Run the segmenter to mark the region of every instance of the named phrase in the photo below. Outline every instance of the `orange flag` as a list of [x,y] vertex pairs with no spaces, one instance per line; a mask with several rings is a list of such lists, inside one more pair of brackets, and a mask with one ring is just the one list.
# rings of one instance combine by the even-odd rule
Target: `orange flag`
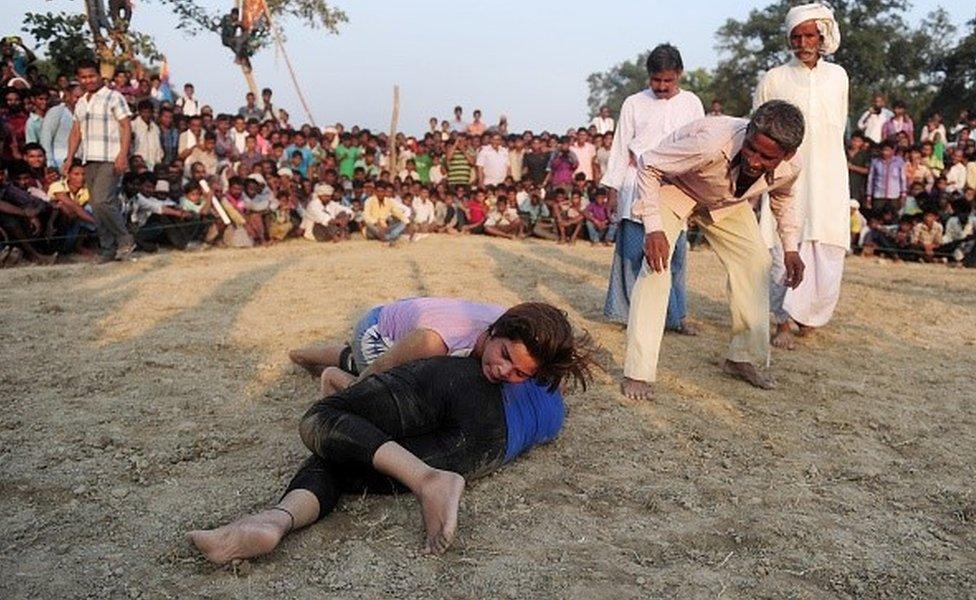
[[263,17],[267,8],[264,0],[243,0],[243,8],[241,16],[243,26],[247,29],[251,29],[256,21]]

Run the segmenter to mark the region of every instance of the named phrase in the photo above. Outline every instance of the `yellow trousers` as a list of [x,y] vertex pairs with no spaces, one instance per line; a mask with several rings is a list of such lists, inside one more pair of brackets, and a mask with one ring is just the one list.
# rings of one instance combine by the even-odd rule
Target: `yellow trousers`
[[[726,270],[732,325],[732,337],[727,358],[737,362],[749,362],[761,367],[767,363],[769,355],[769,284],[771,257],[762,238],[756,217],[747,201],[742,203],[716,224],[706,215],[692,215],[691,219],[697,223]],[[645,261],[632,293],[627,332],[627,346],[624,370],[625,377],[636,380],[652,382],[656,380],[659,356],[671,284],[670,272],[655,273]],[[673,253],[676,240],[686,223],[674,212],[662,205],[661,209],[664,231]]]

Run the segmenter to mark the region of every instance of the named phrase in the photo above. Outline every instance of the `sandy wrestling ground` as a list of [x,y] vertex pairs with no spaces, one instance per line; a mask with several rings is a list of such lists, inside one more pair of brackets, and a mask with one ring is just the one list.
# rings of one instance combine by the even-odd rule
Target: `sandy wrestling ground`
[[[666,337],[659,397],[652,403],[630,403],[615,392],[624,353],[624,333],[600,320],[610,249],[473,239],[432,238],[395,249],[359,242],[335,246],[295,242],[269,249],[168,253],[109,267],[78,265],[0,271],[0,506],[0,598],[822,598],[974,598],[976,590],[976,272],[851,258],[841,304],[831,327],[796,351],[773,354],[780,389],[763,393],[719,373],[728,325],[722,268],[710,250],[690,254],[691,308],[703,331],[699,338]],[[316,396],[315,382],[287,362],[286,349],[319,339],[346,336],[356,315],[373,303],[417,294],[456,295],[504,303],[540,298],[561,306],[600,343],[605,368],[589,392],[570,396],[567,428],[558,440],[470,487],[462,503],[459,540],[442,559],[420,557],[422,524],[412,496],[349,498],[334,516],[287,539],[272,556],[224,569],[212,568],[183,541],[185,530],[213,526],[272,503],[306,453],[297,434],[297,420]]]

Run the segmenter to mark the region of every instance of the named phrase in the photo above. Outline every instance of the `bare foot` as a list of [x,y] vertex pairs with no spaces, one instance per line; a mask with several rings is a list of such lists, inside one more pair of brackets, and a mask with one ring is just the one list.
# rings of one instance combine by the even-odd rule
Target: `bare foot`
[[697,336],[699,332],[697,326],[691,323],[687,320],[682,320],[680,326],[676,328],[667,329],[667,331],[676,333],[680,335],[693,336]]
[[767,390],[776,388],[776,383],[774,379],[761,373],[755,366],[750,363],[744,362],[736,362],[726,359],[723,365],[723,372],[727,374],[747,382],[756,387]]
[[329,396],[347,388],[356,381],[356,377],[343,371],[337,367],[328,367],[323,370],[320,380],[322,395]]
[[291,526],[291,519],[285,512],[277,510],[267,510],[260,513],[248,516],[215,529],[190,531],[186,537],[208,560],[221,566],[237,559],[244,559],[266,554],[272,551],[279,543]]
[[817,328],[801,324],[799,324],[799,329],[796,337],[809,337],[815,334],[816,329]]
[[424,553],[442,555],[453,541],[457,527],[457,518],[460,500],[465,486],[464,478],[456,473],[435,469],[426,477],[417,494],[422,508],[422,513],[427,535]]
[[625,377],[621,383],[621,392],[627,397],[633,400],[642,401],[651,400],[653,397],[652,383],[628,378]]
[[773,346],[782,349],[791,350],[795,350],[795,341],[789,322],[777,325],[777,330],[772,339],[771,342]]
[[323,356],[324,350],[315,348],[303,348],[289,351],[289,359],[295,364],[304,369],[312,375],[319,378],[323,372],[326,360]]

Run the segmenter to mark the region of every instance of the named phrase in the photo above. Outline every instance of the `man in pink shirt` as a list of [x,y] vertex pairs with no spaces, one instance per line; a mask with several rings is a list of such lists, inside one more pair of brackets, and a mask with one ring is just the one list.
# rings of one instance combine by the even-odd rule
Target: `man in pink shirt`
[[803,263],[798,254],[800,220],[795,210],[792,189],[800,169],[790,162],[804,138],[805,128],[802,112],[789,102],[773,100],[758,107],[751,121],[729,117],[706,117],[682,127],[639,157],[639,198],[631,212],[644,223],[646,260],[634,289],[630,307],[622,393],[634,399],[651,398],[651,384],[656,380],[657,366],[672,277],[666,272],[674,245],[689,219],[694,219],[727,269],[733,337],[723,368],[725,372],[767,390],[775,383],[756,368],[769,359],[769,279],[771,260],[751,205],[767,192],[784,249],[787,285],[795,288],[803,279]]

